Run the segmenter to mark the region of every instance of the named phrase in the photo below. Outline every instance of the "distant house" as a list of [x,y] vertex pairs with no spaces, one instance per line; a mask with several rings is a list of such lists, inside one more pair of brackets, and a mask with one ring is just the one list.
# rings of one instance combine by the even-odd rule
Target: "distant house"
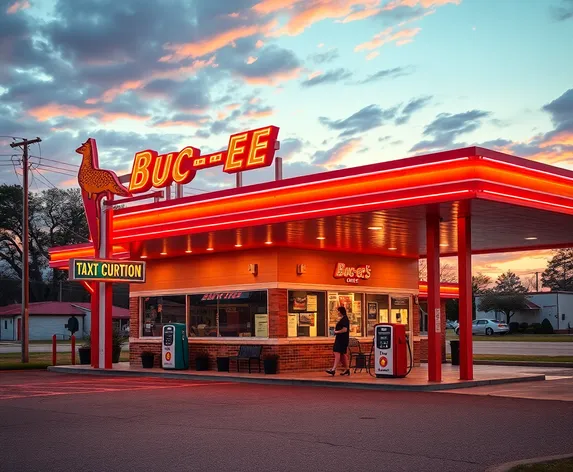
[[[89,334],[91,325],[91,303],[59,302],[38,302],[29,304],[29,340],[50,340],[55,333],[60,338],[71,334],[65,327],[70,317],[77,317],[79,329],[75,335],[77,339],[81,339],[84,335]],[[0,307],[0,341],[14,341],[21,340],[21,304],[13,304]],[[129,310],[114,306],[112,313],[113,321],[115,326],[122,330],[129,325]]]
[[[569,327],[573,328],[573,292],[532,292],[526,294],[528,298],[527,306],[523,309],[515,313],[511,319],[512,322],[526,323],[530,324],[535,323],[541,323],[545,317],[550,321],[555,331],[567,332]],[[500,313],[476,311],[476,319],[499,319],[505,322],[505,315]],[[480,297],[476,296],[476,306],[479,306]]]

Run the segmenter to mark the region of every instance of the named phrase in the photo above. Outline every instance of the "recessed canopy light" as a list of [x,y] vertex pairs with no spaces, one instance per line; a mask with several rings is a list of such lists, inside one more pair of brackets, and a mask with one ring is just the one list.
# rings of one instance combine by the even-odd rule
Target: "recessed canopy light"
[[270,245],[274,243],[271,241],[266,241],[265,243],[266,245]]
[[192,250],[189,249],[184,252],[188,254],[193,252],[192,251]]
[[383,228],[379,226],[371,226],[367,228],[370,230],[374,230],[372,231],[380,230]]
[[448,245],[449,244],[443,243],[439,245],[442,247],[448,247]]
[[140,257],[141,259],[145,259],[149,256],[145,255],[141,255]]
[[398,249],[396,247],[391,247],[387,249],[393,251],[396,250]]
[[238,248],[242,247],[242,244],[235,244],[235,247]]
[[160,255],[167,255],[167,252],[161,252]]
[[320,240],[324,240],[327,239],[323,236],[319,236],[315,239]]
[[525,240],[536,240],[539,238],[535,237],[526,237]]
[[215,249],[211,247],[209,247],[208,246],[207,251],[212,251]]

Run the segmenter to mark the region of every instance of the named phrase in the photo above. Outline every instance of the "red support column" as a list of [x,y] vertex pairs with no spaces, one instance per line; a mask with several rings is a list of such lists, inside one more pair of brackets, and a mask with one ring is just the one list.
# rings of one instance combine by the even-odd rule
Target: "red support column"
[[440,309],[440,271],[439,248],[440,219],[439,206],[432,206],[428,208],[426,224],[427,242],[426,246],[427,262],[428,306],[428,381],[441,382],[442,378],[441,335],[441,318],[443,315]]
[[72,334],[71,339],[71,361],[72,365],[75,365],[75,335]]
[[471,222],[470,201],[465,201],[460,204],[457,223],[458,233],[458,264],[459,296],[459,327],[460,349],[460,380],[473,380],[473,357],[472,334],[472,281],[471,240]]
[[52,338],[52,364],[54,367],[57,363],[57,338],[55,334],[54,334]]
[[[112,311],[113,307],[112,302],[113,297],[112,288],[112,283],[107,282],[104,289],[105,293],[104,298],[105,298],[104,327],[105,332],[104,363],[104,369],[112,369],[112,338],[113,330]],[[105,234],[106,238],[105,253],[105,259],[112,259],[113,251],[113,238],[112,234],[113,228],[113,208],[110,204],[105,210],[106,228]],[[108,193],[107,198],[108,201],[113,200],[113,195]]]
[[91,295],[91,306],[90,335],[91,357],[91,364],[93,368],[99,368],[99,309],[100,305],[99,300],[99,290],[100,282],[94,282],[92,285],[94,291]]

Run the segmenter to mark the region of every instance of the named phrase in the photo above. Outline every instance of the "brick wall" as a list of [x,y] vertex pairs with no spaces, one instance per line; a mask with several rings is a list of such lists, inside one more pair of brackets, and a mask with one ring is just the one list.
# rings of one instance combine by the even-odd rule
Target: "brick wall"
[[129,302],[130,324],[130,337],[136,338],[139,337],[140,330],[139,325],[140,327],[139,305],[138,302],[140,298],[134,297],[130,297]]
[[[331,367],[334,359],[331,342],[322,342],[312,343],[307,342],[299,344],[290,343],[267,345],[263,345],[262,358],[269,355],[279,355],[279,373],[310,371],[321,371]],[[189,343],[190,370],[195,370],[195,360],[198,354],[207,354],[209,358],[209,370],[217,370],[216,358],[234,356],[239,350],[241,343],[231,341],[227,343]],[[136,367],[141,367],[140,354],[144,351],[150,351],[156,354],[154,365],[160,367],[161,344],[156,342],[137,342],[130,345],[130,364]],[[362,353],[369,354],[372,344],[372,339],[360,340]],[[420,363],[420,342],[416,341],[414,345],[414,359],[415,365]],[[231,372],[236,372],[236,363],[232,362],[230,368]],[[241,365],[241,371],[245,371],[248,365],[244,361]]]
[[268,292],[269,318],[269,338],[286,338],[288,335],[288,321],[287,317],[288,307],[288,291],[285,289],[269,289]]

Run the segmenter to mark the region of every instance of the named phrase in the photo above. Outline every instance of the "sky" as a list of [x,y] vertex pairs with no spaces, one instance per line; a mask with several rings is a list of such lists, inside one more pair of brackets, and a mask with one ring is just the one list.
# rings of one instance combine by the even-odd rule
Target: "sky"
[[[269,125],[279,126],[285,177],[397,159],[414,155],[472,145],[478,145],[573,170],[573,61],[569,57],[573,48],[573,0],[161,0],[0,0],[0,183],[19,183],[10,137],[42,138],[41,144],[32,146],[32,191],[77,186],[75,176],[80,157],[73,151],[90,136],[97,140],[101,167],[128,174],[135,152],[145,149],[171,153],[191,144],[206,153],[224,149],[231,133]],[[474,257],[474,272],[480,271],[494,277],[510,268],[524,277],[544,268],[551,251]],[[185,193],[196,193],[233,186],[233,178],[216,169],[199,173]],[[270,168],[244,174],[244,184],[271,179]]]

